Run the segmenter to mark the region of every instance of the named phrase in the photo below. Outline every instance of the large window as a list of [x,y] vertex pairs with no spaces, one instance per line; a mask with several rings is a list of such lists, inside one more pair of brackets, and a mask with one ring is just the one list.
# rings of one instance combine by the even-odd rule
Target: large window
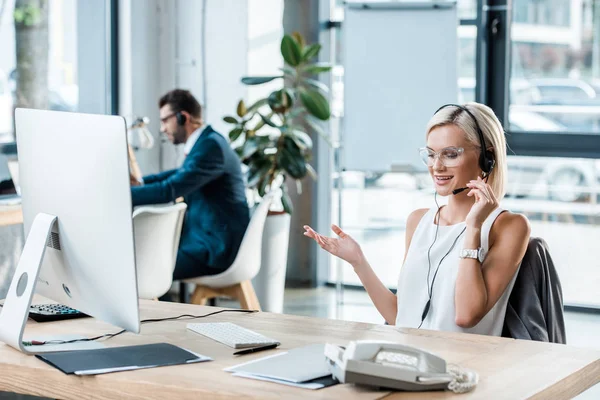
[[0,93],[0,143],[14,142],[13,116],[15,107],[23,107],[67,111],[76,111],[111,114],[117,112],[116,95],[116,69],[118,65],[116,58],[116,0],[98,1],[56,0],[0,0]]
[[70,111],[76,110],[78,105],[77,46],[77,0],[27,1],[4,0],[2,15],[0,19],[0,91],[0,142],[10,142],[14,141],[13,128],[13,108],[18,106]]
[[[339,223],[340,218],[344,229],[359,241],[378,275],[388,287],[395,289],[404,254],[404,234],[406,218],[414,208],[429,207],[434,203],[429,178],[423,174],[384,173],[368,171],[347,171],[342,174],[343,178],[343,187],[340,200],[337,173],[334,173],[331,216],[334,223]],[[476,24],[477,10],[475,0],[459,0],[458,5],[458,12],[461,22],[457,32],[459,40],[458,69],[458,96],[461,102],[473,101],[475,97],[476,73],[476,48],[477,28]],[[343,120],[343,61],[339,57],[343,32],[343,21],[342,30],[336,29],[334,35],[337,48],[333,52],[337,58],[333,61],[338,64],[333,70],[332,97],[333,114]],[[355,273],[346,272],[342,269],[341,279],[346,285],[361,285]],[[338,259],[330,257],[329,282],[336,282],[338,278]],[[337,18],[343,20],[343,10],[340,3],[333,13]],[[332,127],[342,126],[334,120]],[[337,138],[337,133],[334,128],[333,137]]]
[[[511,46],[512,56],[508,95],[508,118],[504,125],[510,141],[516,138],[528,138],[529,153],[517,148],[508,150],[509,183],[507,196],[500,205],[512,211],[525,214],[531,222],[532,235],[545,239],[560,275],[565,304],[579,306],[600,307],[597,288],[600,283],[600,270],[593,249],[600,240],[600,147],[590,148],[585,158],[564,156],[564,152],[580,145],[581,137],[595,137],[600,131],[600,26],[595,25],[600,7],[591,1],[515,0],[512,8]],[[332,191],[331,216],[334,223],[341,217],[342,226],[359,241],[377,274],[389,288],[395,288],[405,252],[405,233],[406,219],[411,211],[417,208],[429,208],[435,205],[431,180],[427,174],[387,173],[367,171],[345,171],[343,175],[343,187],[340,200],[336,173]],[[478,21],[472,1],[458,1],[462,25],[458,27],[459,47],[459,102],[475,101],[476,77]],[[346,285],[361,285],[357,276],[345,265],[341,279]],[[337,282],[338,261],[331,257],[328,270],[330,282]],[[338,79],[334,81],[338,92],[343,92],[343,67],[336,68]],[[565,139],[561,146],[549,145],[548,136]],[[343,109],[342,96],[334,96],[337,109]],[[544,153],[545,157],[523,156],[532,153]],[[483,76],[488,81],[494,78]]]
[[[593,4],[591,0],[577,1],[566,1],[538,0],[534,1],[516,0],[512,33],[512,67],[510,83],[510,99],[509,120],[516,119],[510,130],[521,131],[574,132],[596,134],[600,132],[600,41],[600,36],[597,31],[600,27],[594,26],[592,14],[598,12],[598,6]],[[524,8],[531,10],[532,15],[524,20],[519,17],[519,11]],[[577,19],[570,19],[571,15],[578,15]],[[540,17],[547,14],[554,18]]]
[[[550,138],[564,139],[564,147],[576,148],[580,136],[594,136],[600,134],[600,27],[597,23],[598,3],[591,0],[569,1],[539,0],[514,0],[511,52],[512,57],[509,90],[508,130],[513,135],[527,135],[534,140],[538,138],[540,146]],[[503,202],[508,209],[526,214],[532,224],[532,235],[542,237],[548,242],[562,281],[566,304],[600,306],[597,291],[600,275],[592,249],[600,239],[600,209],[598,205],[600,176],[600,148],[595,147],[596,158],[539,157],[509,156],[510,198]],[[520,14],[524,9],[528,10],[526,20]],[[535,142],[530,146],[535,150]]]

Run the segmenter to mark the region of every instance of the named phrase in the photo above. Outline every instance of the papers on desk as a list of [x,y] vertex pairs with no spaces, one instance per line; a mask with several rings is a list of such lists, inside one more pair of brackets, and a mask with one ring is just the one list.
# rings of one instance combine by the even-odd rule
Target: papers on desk
[[136,346],[131,346],[95,349],[91,350],[67,351],[35,355],[40,359],[67,374],[84,375],[94,375],[122,371],[201,362],[212,360],[211,358],[197,354],[167,343],[159,343]]
[[290,386],[313,390],[335,385],[335,384],[340,383],[330,375],[305,382],[297,383],[289,381],[277,379],[269,378],[258,375],[247,374],[241,373],[234,373],[231,375],[235,376],[252,379],[277,383],[285,385]]
[[331,375],[324,356],[324,344],[316,344],[294,349],[289,351],[265,357],[225,369],[225,371],[233,373],[233,376],[248,378],[277,383],[309,389],[318,389],[334,385],[338,383]]

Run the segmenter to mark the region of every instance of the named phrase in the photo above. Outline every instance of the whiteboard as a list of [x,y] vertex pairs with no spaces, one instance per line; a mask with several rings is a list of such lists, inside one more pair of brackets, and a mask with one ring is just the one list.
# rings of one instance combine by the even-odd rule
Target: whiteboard
[[457,52],[458,45],[457,28],[459,22],[455,1],[435,1],[346,1],[343,29],[344,99],[344,115],[342,131],[342,168],[348,170],[386,172],[391,170],[400,171],[418,171],[426,169],[418,157],[418,148],[425,146],[425,131],[427,123],[435,111],[443,104],[456,102],[458,97],[457,76],[458,63]]

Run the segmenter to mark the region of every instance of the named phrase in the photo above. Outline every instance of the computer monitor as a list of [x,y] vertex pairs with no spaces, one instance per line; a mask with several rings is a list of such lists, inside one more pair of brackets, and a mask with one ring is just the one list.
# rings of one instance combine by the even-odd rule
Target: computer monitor
[[34,290],[41,295],[127,330],[138,333],[140,327],[133,230],[126,127],[123,117],[27,109],[16,109],[15,116],[21,194],[26,242],[0,316],[0,340],[27,353],[22,344],[23,331]]

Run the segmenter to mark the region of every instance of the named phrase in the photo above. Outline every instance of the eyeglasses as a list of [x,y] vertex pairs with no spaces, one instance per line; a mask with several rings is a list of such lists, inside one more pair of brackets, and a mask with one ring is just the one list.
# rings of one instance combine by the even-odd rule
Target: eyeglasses
[[439,158],[440,162],[446,167],[454,167],[460,164],[461,157],[465,150],[464,148],[458,147],[448,147],[436,152],[426,147],[419,149],[419,154],[422,161],[427,167],[432,167],[435,163],[435,159]]
[[165,124],[170,118],[174,117],[177,113],[178,112],[173,112],[175,113],[172,113],[162,118],[160,118],[161,123]]

